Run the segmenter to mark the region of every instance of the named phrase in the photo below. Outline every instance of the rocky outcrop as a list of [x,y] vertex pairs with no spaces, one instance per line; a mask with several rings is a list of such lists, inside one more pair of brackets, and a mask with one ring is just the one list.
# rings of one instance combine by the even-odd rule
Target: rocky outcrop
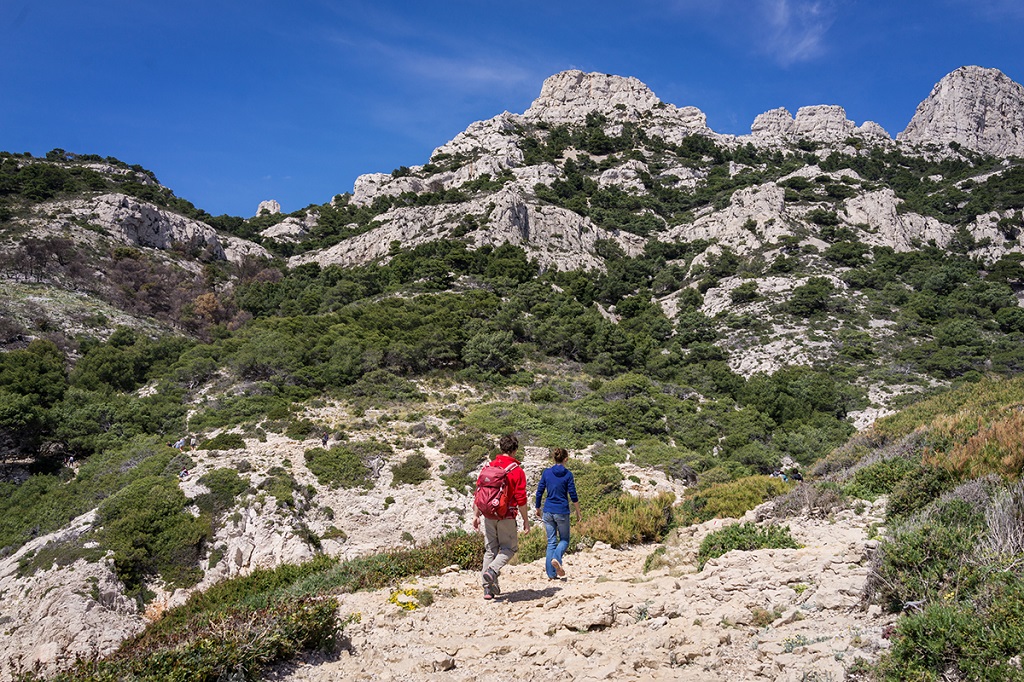
[[216,259],[238,262],[248,256],[269,257],[269,253],[259,245],[236,237],[219,235],[213,228],[203,223],[165,210],[159,207],[123,194],[107,194],[92,198],[70,202],[62,206],[69,216],[98,227],[115,239],[129,245],[164,250],[179,248],[189,252],[206,253]]
[[952,232],[951,228],[936,219],[909,212],[901,212],[898,207],[903,203],[890,188],[886,188],[847,199],[840,215],[845,222],[860,229],[859,240],[873,246],[887,246],[899,251],[907,251],[918,248],[932,240],[941,247],[948,242]]
[[258,216],[266,214],[271,215],[278,215],[281,211],[280,203],[275,200],[268,200],[260,202],[255,215]]
[[942,78],[920,105],[906,129],[897,135],[897,141],[918,145],[937,145],[943,148],[954,142],[968,149],[1001,157],[1010,156],[1024,156],[1024,88],[998,70],[965,65]]
[[721,137],[707,127],[705,114],[694,106],[678,107],[663,102],[643,83],[636,78],[569,70],[554,75],[545,80],[539,96],[522,116],[523,120],[529,123],[543,122],[552,125],[582,125],[590,113],[599,113],[609,120],[608,134],[618,135],[623,122],[642,123],[647,135],[659,137],[671,143],[677,143],[689,135],[696,134],[717,138]]
[[833,146],[844,142],[852,136],[858,136],[878,143],[892,140],[887,132],[877,123],[869,121],[858,127],[853,121],[849,120],[843,107],[832,105],[802,106],[794,118],[786,108],[775,109],[758,115],[751,127],[751,138],[756,142],[763,144],[788,144],[801,140],[824,143]]
[[351,265],[371,262],[387,256],[392,242],[397,241],[406,248],[447,236],[460,225],[465,216],[474,216],[487,225],[464,236],[477,248],[486,245],[496,246],[507,243],[520,246],[543,266],[560,269],[603,268],[603,261],[595,254],[595,242],[608,239],[618,243],[629,256],[641,253],[645,239],[626,233],[616,233],[596,227],[589,219],[567,210],[530,201],[520,187],[508,186],[494,194],[462,204],[399,208],[391,210],[377,218],[381,226],[324,250],[295,257],[289,261],[292,266],[314,261],[323,266],[334,264]]
[[318,212],[310,210],[301,218],[290,215],[280,222],[262,231],[259,236],[284,242],[299,242],[317,225],[319,218]]
[[[33,540],[0,562],[0,629],[3,644],[0,659],[0,680],[11,680],[16,673],[38,669],[44,672],[51,672],[69,665],[79,656],[86,659],[113,652],[123,640],[141,631],[146,624],[134,600],[127,597],[109,559],[90,562],[80,558],[62,566],[63,559],[81,545],[81,536],[92,529],[95,513],[91,512],[76,519],[62,530]],[[50,565],[40,565],[41,557],[54,556]]]
[[519,146],[519,130],[523,124],[522,116],[505,112],[489,120],[472,123],[468,128],[444,145],[435,149],[431,156],[432,161],[447,156],[459,158],[476,159],[483,157],[491,157],[498,168],[508,168],[522,165],[523,154]]
[[660,238],[665,241],[692,241],[698,239],[714,240],[719,244],[741,254],[750,252],[791,232],[789,210],[784,200],[784,190],[773,182],[735,191],[729,205],[724,210],[708,213],[689,224],[685,224],[672,228]]

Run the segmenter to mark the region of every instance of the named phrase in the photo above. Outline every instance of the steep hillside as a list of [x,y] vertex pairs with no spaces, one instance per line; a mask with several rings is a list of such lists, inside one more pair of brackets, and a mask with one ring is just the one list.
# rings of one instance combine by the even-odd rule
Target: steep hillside
[[[995,70],[965,66],[940,81],[896,140],[874,123],[855,124],[834,104],[765,112],[739,137],[714,133],[698,108],[663,103],[638,79],[570,71],[549,77],[529,110],[478,122],[433,152],[428,163],[360,177],[352,191],[286,216],[269,200],[249,219],[208,214],[159,184],[151,172],[113,159],[54,150],[44,158],[0,153],[0,620],[8,645],[3,674],[40,662],[50,670],[116,648],[156,619],[217,584],[299,561],[357,561],[382,550],[419,552],[447,533],[467,530],[467,490],[499,433],[518,433],[534,481],[551,447],[570,447],[589,505],[580,548],[582,581],[550,593],[528,586],[536,535],[512,575],[532,610],[513,639],[466,653],[427,647],[438,620],[462,639],[481,635],[462,621],[483,608],[468,601],[473,576],[466,565],[432,582],[437,601],[409,621],[410,645],[442,670],[467,666],[491,650],[514,656],[520,676],[568,675],[567,659],[548,646],[523,660],[522,638],[546,632],[613,677],[688,666],[687,674],[777,677],[789,660],[816,674],[838,675],[858,638],[870,663],[887,647],[879,627],[906,603],[920,602],[919,586],[872,554],[876,531],[855,509],[881,515],[875,500],[891,494],[885,524],[957,521],[975,541],[991,508],[1008,515],[1002,482],[1019,478],[1016,412],[1016,376],[1024,365],[1024,166],[1021,156],[1022,88]],[[716,517],[738,517],[789,488],[773,472],[814,476],[779,519],[792,518],[802,550],[775,548],[757,559],[767,573],[801,573],[839,606],[804,609],[818,591],[793,591],[790,578],[721,586],[714,599],[744,595],[724,616],[708,603],[682,608],[704,582],[684,551],[644,582],[631,582],[649,541],[672,544],[669,521],[694,528]],[[959,618],[987,618],[1004,596],[982,551],[957,546],[972,583],[945,588]],[[404,622],[379,591],[353,597],[368,622],[349,631],[368,653],[365,676],[393,674],[392,640],[379,639],[373,624]],[[917,398],[958,386],[1000,406],[963,421],[952,412],[907,426],[909,412],[850,437]],[[801,614],[832,633],[829,647],[815,647],[795,619],[769,619],[770,634],[730,632],[757,609]],[[594,585],[607,579],[629,608],[604,608]],[[580,624],[567,613],[579,601],[614,620]],[[655,527],[626,533],[639,504],[652,504]],[[836,546],[813,517],[821,512],[846,523]],[[948,492],[975,506],[958,516],[930,500]],[[849,556],[842,581],[820,575],[832,554]],[[602,646],[626,653],[632,672],[601,657]],[[570,629],[602,630],[593,649]],[[752,668],[737,662],[747,649],[766,652]],[[865,635],[835,644],[842,628],[863,628]],[[851,612],[862,587],[871,612]],[[620,566],[609,576],[595,568],[605,558]],[[714,619],[698,637],[687,623]]]

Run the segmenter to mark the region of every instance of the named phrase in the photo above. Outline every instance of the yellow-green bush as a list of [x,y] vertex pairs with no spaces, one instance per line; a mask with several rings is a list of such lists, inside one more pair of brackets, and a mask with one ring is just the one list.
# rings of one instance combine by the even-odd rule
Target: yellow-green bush
[[713,485],[706,489],[699,490],[687,494],[677,510],[678,521],[685,525],[703,522],[715,518],[738,518],[751,509],[764,502],[789,491],[794,484],[769,476],[752,476],[731,482]]
[[[569,551],[574,551],[583,543],[591,544],[597,540],[616,547],[632,544],[657,542],[663,538],[674,522],[673,505],[675,498],[671,493],[664,493],[652,498],[644,498],[623,494],[606,508],[592,516],[587,516],[585,511],[583,521],[577,524],[573,515],[571,524]],[[518,561],[529,562],[546,555],[546,534],[543,523],[537,522],[528,534],[520,534]]]

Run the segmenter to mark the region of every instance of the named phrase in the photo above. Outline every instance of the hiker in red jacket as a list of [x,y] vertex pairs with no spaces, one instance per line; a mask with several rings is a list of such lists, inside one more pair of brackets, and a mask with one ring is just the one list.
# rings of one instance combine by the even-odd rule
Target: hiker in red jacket
[[493,519],[483,516],[478,506],[474,504],[473,528],[479,529],[482,516],[485,542],[485,550],[482,569],[482,581],[485,599],[491,599],[500,592],[498,578],[501,568],[509,562],[518,549],[517,524],[516,513],[523,519],[523,532],[529,532],[530,528],[527,505],[527,484],[525,474],[516,456],[518,449],[518,441],[514,435],[503,435],[499,442],[500,454],[491,462],[492,466],[506,469],[509,492],[509,502],[507,511],[502,519]]

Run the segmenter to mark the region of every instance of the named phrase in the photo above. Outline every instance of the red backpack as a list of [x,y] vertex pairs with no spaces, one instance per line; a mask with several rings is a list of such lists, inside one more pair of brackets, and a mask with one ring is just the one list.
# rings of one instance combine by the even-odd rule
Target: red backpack
[[482,515],[490,519],[500,520],[506,517],[510,504],[510,487],[507,474],[519,464],[514,462],[505,468],[495,466],[491,463],[484,466],[478,477],[474,503]]

